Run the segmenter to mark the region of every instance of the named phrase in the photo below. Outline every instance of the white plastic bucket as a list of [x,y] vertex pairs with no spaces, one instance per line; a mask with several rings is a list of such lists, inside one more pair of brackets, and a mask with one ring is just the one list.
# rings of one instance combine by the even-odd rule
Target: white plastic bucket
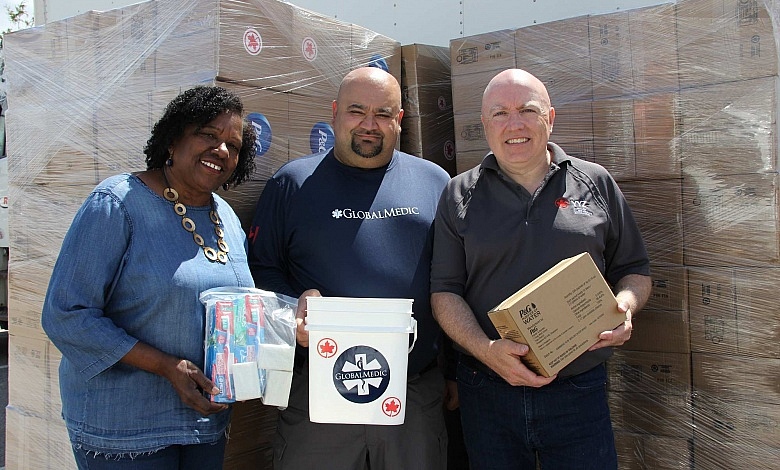
[[[405,420],[408,353],[413,348],[417,335],[417,322],[411,315],[411,299],[357,299],[341,298],[337,301],[311,302],[315,299],[335,299],[311,297],[307,299],[306,328],[309,332],[309,391],[310,421],[320,423],[399,425]],[[385,308],[394,302],[384,303],[379,301],[403,300],[395,304],[396,312],[374,311],[370,308]],[[322,304],[327,304],[328,310],[318,310]],[[409,333],[415,336],[409,347]],[[344,306],[340,311],[338,305]]]
[[307,297],[307,310],[321,312],[344,312],[367,313],[376,313],[380,312],[389,313],[412,313],[413,299],[389,298],[359,298],[337,297]]

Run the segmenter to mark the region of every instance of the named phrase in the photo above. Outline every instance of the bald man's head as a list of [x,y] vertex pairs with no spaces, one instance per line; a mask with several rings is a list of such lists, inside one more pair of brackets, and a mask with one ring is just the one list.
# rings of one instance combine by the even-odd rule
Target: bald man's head
[[518,69],[510,69],[498,73],[489,83],[483,95],[481,116],[488,145],[502,169],[509,174],[516,176],[524,174],[535,173],[545,169],[549,163],[549,155],[547,151],[548,140],[552,131],[555,116],[546,87],[541,81],[528,72]]
[[352,71],[346,75],[341,84],[336,99],[333,103],[333,127],[336,140],[334,150],[335,157],[346,165],[363,168],[375,168],[385,165],[391,160],[401,130],[400,125],[403,114],[401,107],[401,93],[399,84],[395,77],[379,68],[371,67],[364,67]]
[[507,69],[497,74],[488,84],[483,94],[482,110],[484,114],[485,108],[486,98],[490,98],[491,94],[495,94],[497,89],[504,89],[507,87],[522,87],[527,89],[540,98],[540,102],[548,108],[552,105],[546,87],[538,78],[526,71],[521,69]]
[[350,72],[345,76],[340,85],[337,96],[337,101],[341,98],[345,90],[355,86],[362,87],[368,87],[386,91],[391,93],[394,100],[397,91],[397,100],[398,108],[401,109],[401,96],[400,85],[394,76],[377,67],[361,67]]

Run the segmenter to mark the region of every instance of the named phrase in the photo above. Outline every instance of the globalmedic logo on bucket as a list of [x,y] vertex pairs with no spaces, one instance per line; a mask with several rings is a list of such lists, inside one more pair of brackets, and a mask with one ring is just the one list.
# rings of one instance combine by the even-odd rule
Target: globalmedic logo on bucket
[[388,362],[380,352],[373,348],[361,345],[352,347],[343,352],[334,363],[333,370],[333,382],[341,396],[353,403],[369,403],[381,397],[387,389],[390,382],[390,371]]

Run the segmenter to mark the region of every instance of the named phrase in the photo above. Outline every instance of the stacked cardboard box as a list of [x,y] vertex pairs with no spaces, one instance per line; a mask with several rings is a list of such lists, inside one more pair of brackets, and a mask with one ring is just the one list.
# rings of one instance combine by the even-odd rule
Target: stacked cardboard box
[[[60,414],[57,368],[60,355],[40,329],[40,313],[49,278],[62,239],[78,207],[96,184],[112,174],[145,169],[143,147],[167,103],[183,90],[199,84],[217,84],[239,93],[258,132],[257,171],[252,180],[221,195],[230,202],[248,229],[255,204],[267,178],[286,161],[333,145],[331,105],[343,76],[356,67],[370,65],[381,66],[400,79],[400,45],[393,40],[354,24],[346,23],[275,0],[174,0],[145,2],[106,12],[91,12],[43,26],[6,35],[5,46],[9,109],[7,118],[10,185],[11,262],[9,268],[10,381],[7,436],[7,469],[75,467]],[[226,457],[226,468],[270,468],[271,440],[275,427],[276,409],[260,405],[259,401],[237,405]]]
[[[481,91],[493,75],[511,66],[526,69],[546,83],[557,114],[551,139],[573,155],[602,164],[618,180],[642,231],[650,255],[654,289],[647,307],[635,318],[633,338],[609,361],[609,391],[622,468],[735,468],[744,466],[770,468],[780,454],[776,422],[779,411],[776,379],[780,356],[780,311],[774,298],[780,266],[780,212],[778,208],[778,32],[774,24],[780,12],[777,2],[765,0],[681,0],[668,4],[601,15],[586,16],[452,40],[451,49],[458,172],[477,166],[488,150],[479,118]],[[736,456],[750,455],[749,463],[739,462]]]
[[456,160],[456,171],[460,173],[479,164],[488,151],[483,128],[480,118],[481,98],[486,85],[499,70],[516,67],[514,30],[502,30],[494,32],[452,40],[450,45],[451,78],[454,109],[454,123],[457,155]]
[[400,142],[400,150],[437,163],[452,175],[456,173],[452,94],[450,77],[451,73],[448,49],[444,47],[419,44],[404,45],[401,50],[402,62],[401,77],[403,118]]
[[678,35],[680,83],[680,156],[683,179],[684,262],[688,268],[694,423],[694,455],[697,468],[747,467],[768,469],[780,454],[776,423],[780,408],[776,377],[780,366],[779,329],[780,312],[774,299],[780,265],[778,211],[777,109],[778,71],[777,30],[773,24],[778,14],[777,2],[713,0],[693,0],[677,5],[678,31],[689,33]]

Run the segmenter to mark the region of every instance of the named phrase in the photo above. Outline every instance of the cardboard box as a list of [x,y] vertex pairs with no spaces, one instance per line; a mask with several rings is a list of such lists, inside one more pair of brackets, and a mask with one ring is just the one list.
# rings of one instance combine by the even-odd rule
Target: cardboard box
[[652,290],[649,299],[641,312],[654,311],[671,311],[688,312],[688,284],[687,271],[686,267],[677,265],[657,265],[651,262]]
[[691,342],[689,330],[688,310],[667,311],[661,310],[644,310],[633,318],[633,330],[630,340],[623,345],[621,349],[628,351],[666,352],[687,354],[691,352]]
[[676,26],[674,5],[667,5],[636,9],[600,15],[589,16],[590,40],[590,62],[594,99],[622,96],[633,96],[664,91],[676,91],[679,86],[677,73]]
[[250,450],[246,452],[238,454],[226,454],[223,463],[223,470],[241,470],[264,469],[269,469],[273,468],[274,460],[274,450],[272,445],[258,447],[254,447]]
[[[561,146],[567,154],[588,160],[593,162],[593,119],[592,104],[589,100],[558,105],[554,105],[555,113],[554,128],[550,140],[555,143]],[[579,143],[590,143],[588,153],[583,155]]]
[[718,397],[703,393],[698,393],[693,396],[693,418],[697,432],[710,437],[718,441],[770,446],[777,446],[780,441],[780,404],[760,402],[760,396],[753,400],[733,400],[726,397]]
[[460,75],[453,75],[451,80],[452,86],[452,91],[453,109],[455,113],[461,114],[481,112],[483,94],[488,84],[501,70],[489,70],[486,71]]
[[691,357],[692,361],[693,387],[695,393],[706,396],[737,401],[759,401],[766,404],[780,405],[780,390],[778,386],[778,377],[780,377],[780,359],[742,356],[730,356],[715,354],[692,353]]
[[[688,470],[692,468],[693,453],[692,455],[693,444],[691,438],[670,437],[617,431],[615,435],[615,441],[618,458],[618,467],[622,470],[646,470],[650,469],[661,470]],[[722,468],[716,466],[707,468]]]
[[591,162],[595,161],[595,152],[593,148],[593,110],[591,101],[584,101],[561,104],[556,100],[554,105],[555,111],[555,121],[552,135],[549,140],[559,145],[567,155]]
[[13,333],[9,336],[8,357],[8,382],[13,385],[8,391],[8,403],[31,414],[54,421],[61,422],[61,403],[58,370],[62,355],[48,339],[29,338]]
[[401,47],[402,67],[401,71],[402,107],[404,111],[404,117],[413,117],[448,112],[451,116],[453,107],[452,96],[451,68],[449,60],[449,50],[445,47],[420,44],[410,44]]
[[[371,66],[382,68],[394,76],[400,83],[402,55],[400,42],[354,23],[351,26],[351,66],[341,71],[345,75],[350,71],[360,67]],[[335,49],[343,49],[343,44],[334,44]],[[340,79],[336,86],[340,85]]]
[[636,158],[635,170],[637,178],[650,179],[681,178],[679,126],[679,93],[656,93],[635,98],[633,106],[634,123],[633,121]]
[[681,169],[687,177],[696,177],[704,174],[727,175],[775,172],[779,170],[777,140],[778,90],[780,86],[780,78],[774,77],[738,81],[683,90],[679,95]]
[[649,299],[643,310],[633,317],[633,330],[630,340],[621,346],[621,350],[656,352],[691,353],[691,348],[689,312],[687,307],[688,303],[686,268],[682,266],[663,266],[651,265],[652,289]]
[[597,100],[592,102],[594,129],[594,154],[595,162],[605,167],[616,180],[634,178],[636,173],[636,166],[635,147],[633,98],[612,98]]
[[767,2],[752,0],[686,0],[677,3],[677,32],[680,82],[682,88],[774,75],[778,74],[778,57],[772,12],[767,10]]
[[402,69],[401,78],[403,117],[401,124],[400,150],[436,163],[443,168],[453,177],[456,173],[454,124],[451,73],[448,48],[418,44],[402,46]]
[[277,424],[279,411],[277,407],[264,405],[261,400],[252,400],[243,402],[237,402],[231,405],[232,411],[230,432],[225,454],[226,460],[235,456],[249,452],[256,448],[272,446]]
[[497,31],[461,38],[450,40],[450,59],[453,76],[490,70],[498,71],[516,67],[515,52],[515,31],[511,29]]
[[682,183],[681,179],[669,179],[667,180],[643,180],[621,181],[619,185],[626,199],[639,228],[646,246],[649,258],[654,264],[683,265],[683,250]]
[[452,176],[456,175],[456,159],[455,140],[453,128],[453,115],[449,115],[431,116],[433,115],[404,117],[401,124],[402,129],[400,139],[400,150],[438,164]]
[[780,330],[777,326],[780,315],[777,308],[777,287],[780,283],[780,268],[700,268],[688,267],[691,347],[693,351],[726,356],[753,356],[780,359]]
[[583,253],[562,261],[511,296],[487,314],[502,338],[529,345],[530,350],[523,360],[527,366],[538,374],[548,377],[554,375],[596,343],[601,332],[614,329],[625,320],[625,316],[617,310],[617,302],[611,290],[588,253]]
[[[537,24],[517,29],[515,33],[515,48],[517,67],[526,70],[544,83],[555,107],[575,101],[590,100],[592,96],[592,83],[590,73],[590,60],[588,22],[588,15]],[[557,41],[549,41],[554,37]]]
[[771,445],[756,443],[744,443],[740,440],[734,441],[724,440],[697,430],[694,434],[694,443],[693,448],[694,466],[689,468],[702,469],[741,469],[772,470],[776,469],[780,448],[777,443]]
[[[577,141],[567,141],[563,139],[559,139],[555,136],[551,141],[561,146],[564,151],[569,155],[590,162],[595,162],[594,156],[593,143],[592,139]],[[557,123],[557,116],[556,121]]]
[[608,388],[610,392],[638,392],[650,394],[690,396],[691,390],[691,355],[682,353],[652,352],[629,351],[618,347],[611,358],[607,360]]
[[629,11],[620,11],[614,13],[590,16],[589,20],[590,36],[590,66],[593,83],[593,93],[595,99],[632,95],[634,88],[631,49],[631,31],[629,25]]
[[777,173],[718,176],[705,170],[694,175],[688,174],[683,183],[684,264],[691,266],[737,266],[780,267],[780,245],[778,241],[780,226],[778,206],[778,185],[780,181]]
[[640,392],[620,392],[610,391],[608,397],[611,417],[614,429],[618,431],[632,432],[665,436],[691,438],[693,434],[692,404],[690,395],[676,395],[656,394]]
[[489,150],[485,134],[484,127],[481,120],[481,114],[478,112],[466,114],[454,114],[454,122],[456,145],[457,152],[481,151],[485,155]]
[[68,470],[77,468],[67,431],[64,423],[61,418],[42,417],[10,404],[5,410],[6,415],[5,468],[9,470],[48,469]]
[[335,145],[335,136],[332,126],[333,111],[332,103],[336,95],[314,99],[303,95],[289,94],[289,123],[288,128],[289,150],[289,159],[292,160],[303,156],[328,150]]
[[677,27],[675,6],[672,2],[661,5],[628,10],[629,18],[631,57],[631,66],[634,84],[634,93],[639,94],[652,93],[664,91],[675,91],[679,89],[677,39]]

